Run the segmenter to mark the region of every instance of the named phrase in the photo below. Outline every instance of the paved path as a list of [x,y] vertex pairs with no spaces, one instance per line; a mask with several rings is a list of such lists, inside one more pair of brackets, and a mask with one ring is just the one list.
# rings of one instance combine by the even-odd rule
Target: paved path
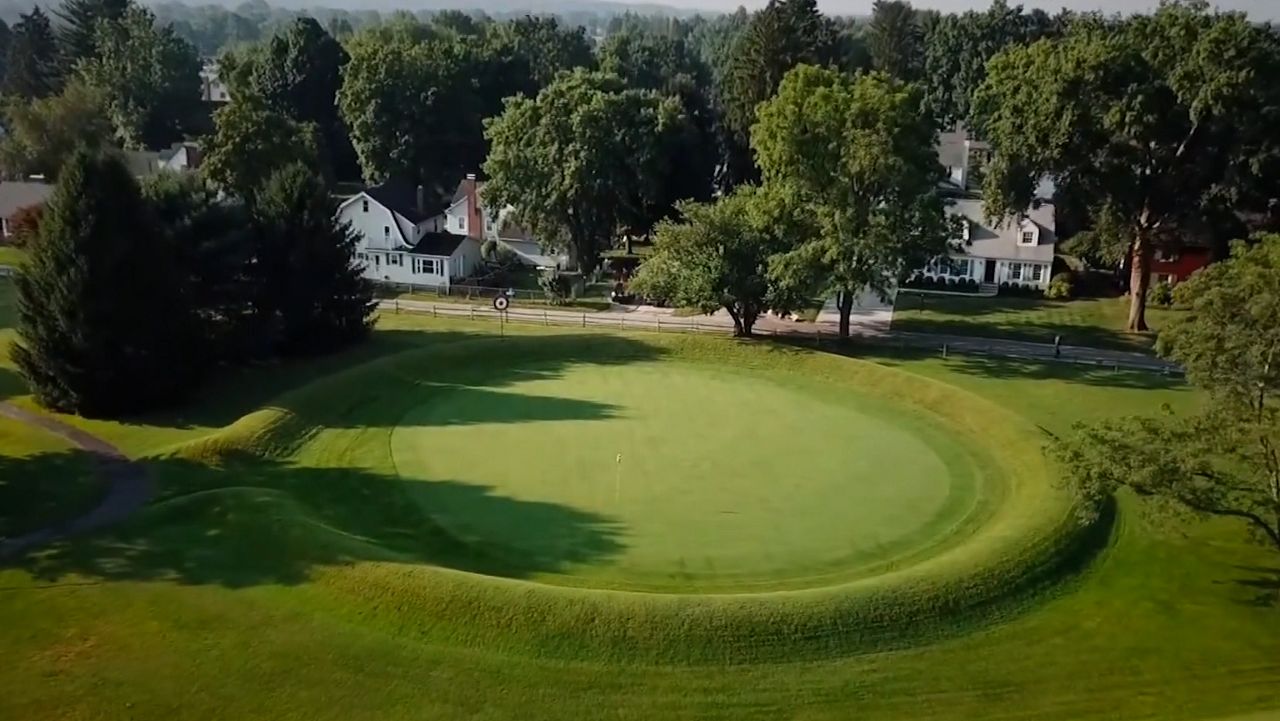
[[[948,353],[989,356],[1039,361],[1052,361],[1180,374],[1178,366],[1156,357],[1139,353],[1068,345],[1063,345],[1057,354],[1052,344],[976,337],[902,332],[889,329],[890,313],[869,306],[860,323],[852,323],[851,333],[861,340],[902,347],[941,350],[945,344]],[[608,311],[592,312],[522,306],[517,303],[506,314],[506,321],[527,324],[725,334],[733,332],[732,320],[725,313],[688,317],[676,317],[672,309],[647,306],[615,306]],[[816,322],[802,323],[765,315],[758,320],[755,329],[758,335],[810,339],[819,342],[837,337],[838,323],[820,315]],[[429,314],[437,316],[498,320],[500,315],[490,307],[393,299],[379,302],[383,309]]]
[[99,505],[81,516],[59,524],[9,539],[0,539],[0,560],[12,558],[57,539],[90,531],[121,521],[146,504],[152,494],[153,488],[150,479],[139,465],[129,460],[114,446],[90,434],[50,417],[26,410],[7,402],[0,402],[0,415],[42,429],[66,439],[77,447],[94,455],[97,473],[104,483],[109,484],[108,492]]

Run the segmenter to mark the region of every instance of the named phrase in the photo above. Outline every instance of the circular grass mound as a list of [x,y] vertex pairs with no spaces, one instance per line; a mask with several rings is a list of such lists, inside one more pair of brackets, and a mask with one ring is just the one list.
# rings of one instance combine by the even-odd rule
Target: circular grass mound
[[737,592],[827,585],[929,552],[986,508],[985,464],[948,430],[925,416],[861,393],[795,378],[784,384],[767,375],[663,358],[622,364],[570,363],[526,367],[512,379],[507,368],[492,368],[496,384],[475,375],[469,384],[425,382],[414,392],[414,405],[391,432],[391,456],[410,496],[449,533],[505,559],[522,577],[568,585],[666,592]]
[[780,346],[688,337],[563,335],[456,342],[375,361],[298,390],[177,455],[221,468],[243,485],[274,491],[253,501],[266,548],[275,534],[289,553],[265,553],[262,564],[289,564],[289,579],[305,578],[322,592],[307,604],[401,636],[504,653],[616,662],[667,663],[781,661],[876,651],[944,637],[1011,614],[1052,586],[1086,549],[1070,499],[1052,485],[1038,430],[1016,415],[956,388],[879,365]]

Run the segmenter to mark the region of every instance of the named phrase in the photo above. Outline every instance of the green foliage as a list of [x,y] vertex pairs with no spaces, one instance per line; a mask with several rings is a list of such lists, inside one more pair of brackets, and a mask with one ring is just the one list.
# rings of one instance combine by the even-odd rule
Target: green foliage
[[1168,282],[1154,283],[1149,288],[1147,294],[1147,303],[1159,307],[1168,307],[1173,304],[1174,293],[1173,288]]
[[99,23],[109,23],[119,21],[130,7],[130,0],[63,0],[55,14],[61,22],[58,34],[58,46],[64,74],[69,75],[75,71],[77,63],[95,57],[97,49]]
[[172,254],[154,233],[136,184],[119,160],[78,153],[68,161],[40,223],[39,238],[17,280],[19,343],[13,348],[13,358],[41,405],[57,410],[92,415],[111,415],[142,410],[170,402],[188,390],[199,365],[193,341],[194,326],[181,298],[180,278],[174,273]]
[[218,109],[214,114],[215,129],[206,144],[202,173],[223,190],[244,199],[252,199],[275,171],[295,163],[301,163],[322,177],[329,177],[329,168],[320,158],[318,133],[314,125],[297,122],[282,114],[263,107],[261,102],[250,98],[241,98]]
[[8,218],[8,235],[7,244],[18,248],[28,248],[36,240],[43,209],[43,205],[32,205],[19,208]]
[[335,220],[333,203],[323,182],[302,164],[292,164],[274,172],[256,196],[252,208],[256,239],[252,277],[256,294],[252,306],[258,342],[271,351],[286,355],[306,355],[333,350],[364,338],[372,326],[375,304],[370,283],[363,278],[353,259],[357,238],[351,229]]
[[105,104],[100,92],[73,78],[59,95],[27,101],[11,98],[5,102],[3,111],[6,133],[0,141],[0,167],[6,176],[19,179],[38,174],[50,179],[57,179],[62,166],[77,148],[96,150],[109,147],[113,129],[105,116]]
[[566,26],[554,17],[540,16],[526,16],[509,22],[492,26],[489,31],[491,43],[510,46],[527,68],[531,82],[529,95],[550,84],[560,72],[580,68],[592,69],[596,65],[590,41],[586,37],[583,27]]
[[338,115],[337,96],[341,83],[341,70],[349,60],[346,50],[312,18],[303,16],[279,31],[263,44],[229,54],[220,67],[220,73],[225,73],[229,91],[238,103],[258,101],[266,110],[282,115],[295,123],[314,125],[323,141],[321,156],[331,159],[335,170],[342,169],[344,176],[354,174],[354,152]]
[[831,61],[834,51],[834,36],[829,22],[819,13],[815,0],[770,0],[766,7],[754,15],[733,46],[726,75],[720,90],[724,115],[727,177],[721,180],[721,186],[726,188],[755,179],[759,175],[749,151],[753,146],[751,134],[759,104],[772,97],[788,71],[800,64],[825,65]]
[[1152,14],[1110,24],[1078,23],[1061,39],[1008,49],[987,64],[988,75],[975,96],[973,111],[977,125],[994,149],[984,188],[989,214],[1006,217],[1022,212],[1030,203],[1038,178],[1047,174],[1077,195],[1078,201],[1130,239],[1133,262],[1131,330],[1145,330],[1145,298],[1150,279],[1150,259],[1155,247],[1225,208],[1258,207],[1269,194],[1280,153],[1280,141],[1270,117],[1280,108],[1280,89],[1269,79],[1280,70],[1280,44],[1268,30],[1252,24],[1242,15],[1210,13],[1202,2],[1170,2]]
[[28,101],[49,96],[57,92],[61,82],[58,65],[57,42],[48,16],[37,6],[28,13],[19,15],[19,20],[13,27],[5,59],[3,81],[0,85],[0,94],[10,100]]
[[500,270],[512,270],[520,265],[519,255],[509,246],[497,240],[489,239],[484,242],[481,247],[481,255],[485,262]]
[[1075,277],[1073,273],[1069,272],[1062,272],[1053,276],[1048,287],[1045,292],[1045,298],[1052,300],[1069,300],[1075,295]]
[[1044,37],[1051,37],[1061,32],[1054,20],[1038,9],[1025,13],[1020,6],[1011,7],[1003,0],[995,0],[987,10],[943,15],[930,26],[924,39],[924,68],[923,79],[927,88],[927,103],[936,118],[945,126],[969,116],[971,97],[986,78],[986,64],[994,56],[1013,45],[1028,44]]
[[1073,489],[1092,505],[1126,487],[1164,508],[1239,519],[1263,542],[1280,552],[1280,401],[1280,364],[1280,235],[1262,237],[1254,248],[1236,244],[1231,259],[1198,272],[1176,289],[1176,296],[1189,310],[1160,334],[1157,347],[1162,355],[1182,365],[1190,381],[1206,392],[1210,403],[1196,414],[1158,419],[1121,419],[1078,428],[1076,435],[1058,446],[1058,453],[1069,469]]
[[537,281],[547,300],[552,305],[565,305],[570,301],[572,294],[572,278],[562,272],[557,268],[550,268],[540,272]]
[[140,148],[164,146],[181,139],[199,107],[201,81],[199,77],[200,62],[193,47],[174,33],[172,28],[156,26],[154,15],[145,8],[135,6],[129,8],[118,22],[99,24],[94,56],[81,62],[77,70],[88,84],[100,91],[106,103],[107,115],[114,128],[117,139],[127,147]]
[[653,92],[625,89],[616,77],[580,71],[563,75],[534,98],[511,98],[503,114],[487,123],[486,136],[492,148],[483,168],[490,179],[484,193],[494,207],[515,206],[521,218],[544,242],[569,251],[579,270],[588,272],[597,266],[601,251],[610,246],[620,224],[641,214],[658,196],[660,179],[664,177],[665,159],[661,152],[665,131],[678,121],[678,110]]
[[779,259],[772,270],[778,285],[792,288],[792,296],[825,297],[837,292],[841,316],[841,335],[847,335],[853,296],[868,288],[882,293],[933,258],[944,255],[959,231],[947,218],[937,188],[942,172],[935,155],[936,133],[930,120],[922,115],[920,90],[881,73],[853,76],[803,65],[787,75],[774,99],[762,105],[751,138],[767,183],[792,187],[811,208],[820,228],[806,243]]
[[746,186],[709,204],[687,203],[680,206],[681,222],[669,221],[658,226],[653,253],[640,268],[630,286],[631,290],[644,296],[661,298],[676,306],[696,308],[706,314],[723,308],[733,318],[736,336],[751,336],[755,320],[769,308],[773,299],[769,277],[769,263],[775,255],[791,250],[802,240],[796,237],[803,225],[799,220],[805,212],[793,198],[779,193],[773,196],[752,186]]
[[902,0],[875,0],[868,30],[868,44],[871,58],[875,69],[905,81],[915,80],[920,74],[923,60],[922,33],[916,14],[909,2]]
[[209,362],[230,363],[245,361],[253,351],[251,300],[255,292],[250,275],[254,247],[251,223],[243,206],[227,202],[217,190],[195,174],[161,173],[144,180],[141,192],[150,209],[166,251],[174,260],[173,274],[178,278],[184,306],[191,310],[194,327],[192,339],[199,357]]

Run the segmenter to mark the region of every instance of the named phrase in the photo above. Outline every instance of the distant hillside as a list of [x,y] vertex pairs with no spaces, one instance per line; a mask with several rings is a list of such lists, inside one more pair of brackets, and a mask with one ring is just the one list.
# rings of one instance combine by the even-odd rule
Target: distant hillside
[[[607,16],[629,12],[644,15],[660,15],[684,17],[700,14],[719,14],[713,11],[645,2],[636,3],[610,2],[602,0],[271,0],[270,6],[294,10],[310,10],[325,8],[353,11],[374,10],[381,12],[400,10],[416,11],[453,9],[467,11],[480,11],[495,15],[526,13],[566,15],[576,13],[589,13]],[[193,5],[219,5],[233,10],[245,4],[244,0],[177,0],[177,4]],[[145,4],[168,4],[175,0],[154,0]]]

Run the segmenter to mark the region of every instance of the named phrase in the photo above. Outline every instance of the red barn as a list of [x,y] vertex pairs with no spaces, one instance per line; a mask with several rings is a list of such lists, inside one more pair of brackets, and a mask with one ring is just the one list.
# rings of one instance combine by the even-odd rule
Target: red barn
[[1151,272],[1152,283],[1167,283],[1174,285],[1185,280],[1195,271],[1208,265],[1212,259],[1212,253],[1209,247],[1186,245],[1175,249],[1157,249],[1152,257]]

